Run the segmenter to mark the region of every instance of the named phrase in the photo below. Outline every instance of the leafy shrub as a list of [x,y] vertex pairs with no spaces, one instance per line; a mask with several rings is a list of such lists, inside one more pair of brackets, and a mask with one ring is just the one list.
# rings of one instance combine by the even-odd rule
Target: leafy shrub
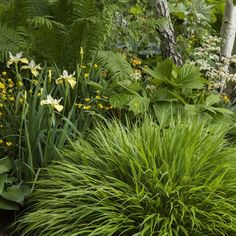
[[[168,108],[170,104],[176,107],[180,105],[191,106],[200,112],[205,111],[209,112],[212,115],[219,115],[233,113],[228,110],[218,106],[221,100],[227,102],[228,98],[227,96],[220,96],[216,91],[213,95],[213,92],[206,89],[206,85],[207,81],[203,78],[199,68],[190,64],[185,64],[179,68],[170,60],[166,60],[157,64],[157,65],[153,70],[145,66],[142,67],[142,61],[136,59],[134,69],[134,73],[130,74],[129,78],[122,77],[124,79],[117,81],[112,81],[112,84],[108,88],[110,91],[110,102],[112,106],[117,108],[126,109],[133,112],[135,115],[147,112],[151,112],[166,104]],[[140,65],[136,65],[139,61]]]
[[65,150],[63,160],[54,163],[45,173],[37,184],[37,189],[30,200],[29,212],[20,218],[18,224],[18,230],[21,230],[21,235],[63,235],[67,236],[78,235],[159,235],[215,235],[233,235],[236,231],[236,155],[235,148],[230,147],[225,138],[226,128],[218,124],[214,125],[205,119],[187,118],[169,122],[169,128],[162,128],[150,119],[146,119],[142,126],[136,125],[132,128],[123,126],[117,122],[107,124],[108,128],[99,127],[88,136],[86,140],[80,139],[72,145],[72,150]]

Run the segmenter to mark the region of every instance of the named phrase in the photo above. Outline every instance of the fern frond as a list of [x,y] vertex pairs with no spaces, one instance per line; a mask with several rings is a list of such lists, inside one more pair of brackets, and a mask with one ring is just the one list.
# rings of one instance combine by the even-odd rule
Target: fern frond
[[51,30],[55,24],[56,25],[59,27],[63,28],[63,25],[55,21],[52,16],[37,16],[33,18],[28,21],[30,25],[31,25],[35,28],[43,27],[43,28],[45,27]]
[[129,78],[130,76],[133,72],[133,70],[130,64],[127,62],[122,54],[111,52],[113,51],[99,51],[96,56],[96,59],[100,65],[104,66],[112,76],[111,78],[117,80],[121,80]]
[[12,28],[5,24],[0,24],[0,61],[4,61],[7,59],[7,55],[9,51],[13,52],[17,52],[19,51],[27,48],[27,42],[28,42],[27,38],[27,34],[25,29],[21,27],[17,27],[16,29]]
[[21,14],[23,14],[26,20],[27,19],[31,19],[36,16],[41,16],[50,15],[50,8],[49,1],[47,0],[17,0],[17,3],[16,0],[15,0],[17,8],[21,10]]

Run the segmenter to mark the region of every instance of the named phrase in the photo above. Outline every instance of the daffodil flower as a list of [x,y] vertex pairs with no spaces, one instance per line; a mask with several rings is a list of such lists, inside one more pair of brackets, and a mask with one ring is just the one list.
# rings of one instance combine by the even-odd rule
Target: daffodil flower
[[76,83],[76,78],[72,76],[76,75],[75,74],[75,72],[72,73],[74,74],[67,74],[69,73],[65,70],[63,70],[63,74],[56,80],[56,84],[60,84],[61,82],[65,81],[65,83],[69,83],[72,89],[75,87]]
[[16,65],[19,61],[20,62],[27,64],[28,63],[28,59],[26,58],[22,58],[22,52],[16,54],[16,56],[13,56],[11,52],[9,52],[10,59],[9,59],[7,63],[7,67],[9,68],[11,64],[15,63]]
[[42,100],[40,103],[40,105],[49,105],[53,108],[54,108],[59,112],[61,112],[63,110],[63,106],[59,104],[62,98],[58,99],[60,100],[54,99],[50,96],[52,95],[47,95],[47,99],[46,100]]
[[28,65],[22,66],[21,69],[27,69],[31,70],[32,75],[36,77],[39,75],[39,71],[37,71],[42,69],[40,66],[40,64],[36,65],[34,60],[31,60],[29,64],[28,62]]

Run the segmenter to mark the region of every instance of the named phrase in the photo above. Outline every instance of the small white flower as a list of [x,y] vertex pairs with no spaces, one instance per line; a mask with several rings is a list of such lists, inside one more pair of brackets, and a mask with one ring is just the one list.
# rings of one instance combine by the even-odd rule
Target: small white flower
[[38,70],[39,70],[43,69],[40,67],[40,64],[36,65],[34,60],[31,60],[29,64],[28,62],[28,65],[22,66],[21,70],[22,69],[30,69],[32,74],[33,74],[33,76],[37,77],[39,74]]
[[9,52],[10,59],[9,59],[7,63],[7,65],[8,69],[10,65],[14,63],[17,64],[19,62],[25,63],[26,64],[28,63],[28,59],[26,58],[22,58],[22,52],[16,54],[16,56],[13,56],[11,52]]
[[47,99],[46,100],[42,100],[40,103],[40,105],[49,105],[53,108],[54,108],[59,112],[61,112],[63,110],[63,106],[59,104],[62,99],[61,97],[59,100],[55,99],[52,98],[51,95],[47,95]]
[[56,80],[56,84],[59,84],[65,82],[65,83],[69,83],[72,89],[75,87],[76,83],[76,78],[72,76],[76,75],[75,74],[75,72],[72,73],[74,74],[68,74],[68,71],[64,70],[63,69],[63,74]]

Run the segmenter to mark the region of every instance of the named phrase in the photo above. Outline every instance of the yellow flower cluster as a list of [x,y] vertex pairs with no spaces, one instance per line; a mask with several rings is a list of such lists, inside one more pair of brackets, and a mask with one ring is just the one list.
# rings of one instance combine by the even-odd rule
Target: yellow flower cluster
[[0,108],[3,107],[3,103],[4,103],[8,102],[6,101],[13,102],[15,101],[14,90],[15,85],[12,79],[7,77],[7,72],[4,71],[0,74],[2,74],[2,77],[0,79]]
[[0,141],[0,145],[3,146],[9,147],[13,146],[13,143],[9,141],[3,141],[1,138]]
[[142,62],[140,59],[136,58],[132,58],[131,60],[131,64],[134,66],[139,66],[143,63]]
[[[89,97],[81,99],[79,103],[76,104],[76,105],[79,109],[88,110],[109,110],[113,108],[109,103],[109,97],[105,96],[96,95],[96,96]],[[99,93],[99,90],[95,92]]]

